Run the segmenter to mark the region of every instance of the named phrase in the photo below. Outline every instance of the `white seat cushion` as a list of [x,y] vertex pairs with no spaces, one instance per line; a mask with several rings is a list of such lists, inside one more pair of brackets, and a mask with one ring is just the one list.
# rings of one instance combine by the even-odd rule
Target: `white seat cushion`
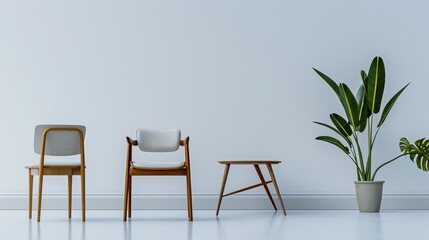
[[[45,161],[44,164],[44,166],[79,166],[81,165],[80,161]],[[36,162],[29,165],[30,166],[37,166],[41,163],[40,162]]]
[[183,168],[185,163],[183,162],[170,162],[152,161],[146,161],[142,162],[133,162],[133,167],[143,169],[176,169]]

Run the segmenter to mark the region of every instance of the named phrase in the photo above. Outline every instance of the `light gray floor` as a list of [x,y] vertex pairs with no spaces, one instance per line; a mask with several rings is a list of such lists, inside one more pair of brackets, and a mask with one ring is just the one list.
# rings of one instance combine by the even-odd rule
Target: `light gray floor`
[[105,211],[99,210],[87,211],[87,220],[84,224],[80,220],[80,211],[74,211],[72,220],[67,220],[67,211],[43,210],[42,215],[42,221],[38,224],[36,220],[27,220],[27,211],[15,210],[2,210],[0,214],[0,239],[5,240],[19,239],[40,240],[83,239],[87,240],[156,239],[185,239],[202,240],[219,239],[250,240],[254,239],[263,240],[285,239],[289,240],[302,239],[318,239],[337,240],[360,239],[367,240],[384,239],[389,240],[402,239],[429,239],[428,233],[429,211],[383,211],[379,214],[367,213],[360,213],[354,210],[346,211],[288,211],[287,217],[283,216],[281,212],[246,210],[235,211],[227,210],[221,210],[219,217],[215,218],[215,211],[194,211],[194,222],[187,222],[187,211],[143,211],[139,210],[133,211],[133,219],[125,224],[121,219],[122,211]]

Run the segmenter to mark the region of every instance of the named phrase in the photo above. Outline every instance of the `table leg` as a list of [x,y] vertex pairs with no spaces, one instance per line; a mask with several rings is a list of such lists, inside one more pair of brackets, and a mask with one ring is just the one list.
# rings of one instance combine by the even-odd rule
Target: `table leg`
[[279,189],[275,177],[271,164],[266,164],[268,170],[270,174],[275,189],[278,197],[278,199],[282,208],[284,215],[286,215],[286,211],[283,203]]
[[254,167],[265,190],[270,200],[272,205],[277,212],[277,209],[273,199],[266,182],[265,181],[265,180],[258,164],[254,164]]
[[225,167],[224,174],[221,187],[218,203],[216,214],[216,216],[218,216],[222,200],[224,192],[224,190],[226,183],[229,170],[230,166],[230,164],[226,164]]

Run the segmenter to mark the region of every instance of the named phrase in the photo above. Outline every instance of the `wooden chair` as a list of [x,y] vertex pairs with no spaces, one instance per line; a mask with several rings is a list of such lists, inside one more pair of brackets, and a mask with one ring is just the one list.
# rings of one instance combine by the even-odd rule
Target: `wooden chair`
[[[40,154],[40,163],[25,167],[29,170],[29,219],[32,218],[33,183],[33,175],[39,175],[38,199],[37,222],[40,222],[41,213],[43,180],[44,176],[57,175],[64,175],[68,176],[68,217],[71,218],[72,196],[72,175],[81,175],[82,213],[82,221],[85,221],[85,165],[84,142],[84,137],[86,129],[84,126],[76,125],[39,125],[35,127],[34,144],[34,149],[35,153]],[[80,153],[80,162],[60,161],[53,162],[45,161],[45,156],[67,156],[76,155]]]
[[[131,218],[132,182],[132,176],[186,176],[187,190],[188,216],[189,221],[193,221],[192,204],[191,180],[189,147],[189,137],[187,137],[183,140],[180,139],[182,133],[177,129],[159,130],[141,129],[137,129],[137,140],[133,140],[128,137],[126,138],[128,144],[126,162],[124,201],[123,221],[127,221],[127,209],[128,211],[128,218]],[[132,146],[138,146],[141,151],[146,152],[174,152],[179,149],[179,145],[184,148],[184,161],[180,162],[170,162],[148,161],[138,163],[133,161],[132,156]]]

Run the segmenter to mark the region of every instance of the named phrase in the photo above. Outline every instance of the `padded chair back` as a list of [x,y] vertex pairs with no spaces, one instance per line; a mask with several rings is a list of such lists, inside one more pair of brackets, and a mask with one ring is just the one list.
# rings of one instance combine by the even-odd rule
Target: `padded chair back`
[[146,152],[173,152],[178,150],[180,143],[181,133],[179,129],[166,129],[162,130],[146,129],[137,129],[137,139],[138,145],[140,150]]
[[[80,137],[78,132],[74,131],[53,131],[48,132],[46,137],[45,148],[45,155],[56,156],[67,156],[80,154]],[[48,128],[75,128],[81,130],[85,137],[86,128],[85,126],[77,125],[39,125],[35,127],[34,142],[34,149],[35,153],[40,154],[41,152],[41,147],[43,136],[44,131]]]

